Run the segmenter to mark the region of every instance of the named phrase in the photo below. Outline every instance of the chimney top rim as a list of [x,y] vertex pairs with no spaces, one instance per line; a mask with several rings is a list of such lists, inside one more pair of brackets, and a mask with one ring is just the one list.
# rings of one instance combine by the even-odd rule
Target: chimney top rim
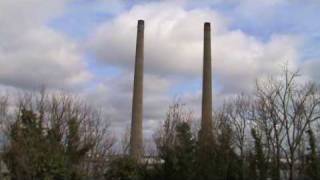
[[210,22],[205,22],[204,25],[204,27],[209,28],[210,28]]

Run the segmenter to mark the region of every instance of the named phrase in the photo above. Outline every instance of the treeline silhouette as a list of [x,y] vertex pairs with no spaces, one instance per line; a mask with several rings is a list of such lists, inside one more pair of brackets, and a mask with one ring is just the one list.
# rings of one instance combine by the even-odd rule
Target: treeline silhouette
[[[25,93],[17,97],[17,105],[10,104],[7,96],[3,96],[0,101],[0,115],[3,140],[1,158],[7,169],[7,173],[1,175],[16,180],[69,180],[87,179],[134,180],[138,179],[167,180],[260,180],[305,179],[320,180],[319,146],[320,92],[316,84],[311,82],[304,83],[297,72],[291,73],[286,68],[281,76],[257,81],[255,91],[251,94],[241,94],[228,98],[225,102],[213,115],[213,136],[214,141],[205,152],[199,149],[197,120],[189,110],[181,103],[174,103],[170,106],[165,119],[158,130],[154,133],[154,143],[156,148],[155,152],[146,152],[146,156],[138,162],[132,159],[127,155],[128,143],[125,138],[121,142],[123,149],[118,151],[114,147],[116,141],[110,130],[107,118],[102,113],[80,101],[75,97],[63,94],[41,92],[37,95]],[[202,158],[203,152],[207,154],[206,158]]]

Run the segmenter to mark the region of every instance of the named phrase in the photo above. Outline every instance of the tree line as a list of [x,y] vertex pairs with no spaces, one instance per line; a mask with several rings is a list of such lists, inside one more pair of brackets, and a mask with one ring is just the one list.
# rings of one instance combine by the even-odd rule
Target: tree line
[[1,130],[3,138],[1,158],[6,165],[11,179],[21,180],[48,179],[76,180],[81,179],[131,180],[140,179],[179,180],[207,179],[220,180],[245,180],[255,179],[260,180],[305,179],[320,180],[319,128],[320,110],[320,92],[318,87],[314,82],[303,83],[297,72],[290,72],[285,69],[281,77],[257,81],[255,91],[250,94],[240,94],[226,100],[222,106],[216,109],[213,115],[213,141],[204,149],[200,147],[198,139],[199,133],[198,121],[188,109],[181,103],[173,103],[169,108],[165,119],[158,130],[153,134],[155,149],[138,162],[130,158],[127,152],[128,146],[127,137],[122,140],[122,151],[114,149],[116,140],[110,132],[110,128],[107,119],[102,113],[80,101],[75,97],[62,94],[50,94],[43,92],[36,95],[26,94],[17,97],[17,105],[10,104],[7,96],[0,97],[0,110]]

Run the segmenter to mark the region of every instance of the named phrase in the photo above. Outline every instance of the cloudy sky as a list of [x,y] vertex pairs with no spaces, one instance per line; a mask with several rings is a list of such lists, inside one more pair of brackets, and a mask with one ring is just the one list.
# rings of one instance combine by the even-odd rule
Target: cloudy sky
[[82,95],[88,102],[100,107],[105,111],[113,129],[116,133],[123,132],[130,124],[133,70],[137,19],[145,19],[145,59],[144,132],[146,138],[150,138],[154,130],[164,118],[169,104],[178,97],[199,115],[201,93],[202,50],[203,22],[211,22],[212,30],[212,43],[214,91],[214,102],[217,107],[225,98],[241,92],[251,92],[254,88],[254,80],[272,75],[277,77],[285,64],[294,69],[300,69],[306,79],[320,83],[320,22],[320,0],[205,0],[201,1],[183,0],[172,1],[79,0],[0,0],[0,91],[4,92],[12,89],[33,90],[45,85],[49,90],[62,90]]

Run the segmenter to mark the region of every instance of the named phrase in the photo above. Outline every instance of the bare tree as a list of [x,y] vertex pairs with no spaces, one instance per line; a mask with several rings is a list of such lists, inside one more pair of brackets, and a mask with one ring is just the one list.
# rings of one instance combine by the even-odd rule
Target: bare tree
[[7,120],[8,120],[8,96],[0,96],[0,133],[3,133],[4,128]]
[[164,121],[162,126],[158,129],[154,136],[154,138],[156,145],[158,149],[162,147],[167,147],[167,148],[171,147],[174,143],[176,135],[175,132],[176,127],[179,122],[184,122],[191,123],[191,122],[193,118],[192,113],[191,111],[187,111],[186,112],[185,107],[182,103],[178,102],[174,102],[169,108],[165,121]]
[[284,72],[284,80],[271,80],[267,83],[262,85],[258,85],[257,98],[257,122],[263,130],[266,137],[266,143],[269,148],[270,153],[277,170],[277,175],[279,179],[280,167],[280,162],[282,154],[283,154],[286,160],[286,164],[288,165],[289,179],[292,180],[296,175],[297,170],[296,166],[298,158],[298,154],[299,148],[303,145],[302,141],[309,124],[320,119],[320,98],[319,93],[315,85],[310,83],[309,84],[301,85],[297,83],[298,73],[290,73],[286,68]]
[[128,127],[130,126],[126,127],[126,131],[124,133],[122,138],[121,139],[121,153],[123,154],[127,154],[129,153],[130,139],[130,127]]
[[238,149],[241,162],[241,179],[245,179],[245,156],[245,152],[248,141],[248,134],[250,131],[250,121],[252,120],[253,116],[252,105],[253,107],[252,101],[249,97],[243,94],[242,94],[240,95],[239,95],[234,99],[225,104],[223,107],[222,113],[224,113],[229,122],[226,123],[230,124],[230,126],[232,129],[233,133],[233,140],[235,145]]
[[2,167],[1,168],[2,162],[2,154],[5,142],[5,130],[7,126],[8,116],[8,96],[0,96],[0,170]]
[[280,179],[280,167],[281,159],[282,143],[286,135],[283,132],[284,128],[283,125],[279,119],[279,115],[276,110],[279,108],[274,105],[277,100],[277,93],[279,90],[279,82],[276,82],[270,79],[265,86],[259,85],[257,87],[257,91],[254,117],[256,125],[263,133],[265,142],[266,152],[267,158],[272,160],[272,165],[272,175],[273,179]]

